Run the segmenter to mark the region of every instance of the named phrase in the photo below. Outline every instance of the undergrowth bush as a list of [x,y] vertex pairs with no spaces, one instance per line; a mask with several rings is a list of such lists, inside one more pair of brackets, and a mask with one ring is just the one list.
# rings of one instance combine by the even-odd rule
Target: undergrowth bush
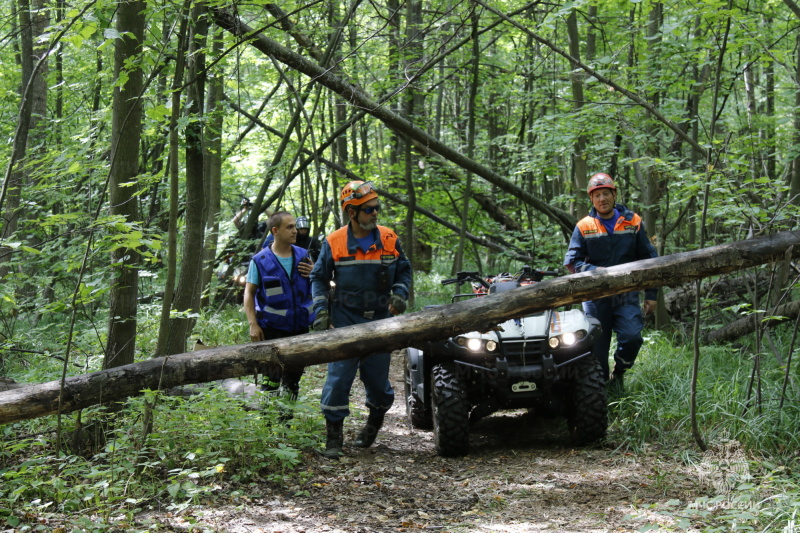
[[[128,401],[122,410],[113,414],[93,409],[92,421],[101,420],[108,431],[99,448],[83,456],[68,448],[76,432],[75,419],[69,418],[63,454],[54,454],[53,429],[43,420],[4,426],[0,453],[0,520],[20,530],[35,528],[34,524],[55,515],[78,515],[71,527],[80,527],[80,520],[92,515],[93,530],[110,527],[120,528],[137,513],[155,504],[177,510],[204,499],[225,495],[231,486],[241,486],[254,481],[281,484],[301,482],[304,474],[295,470],[303,461],[302,456],[316,445],[322,432],[317,410],[305,396],[291,406],[284,400],[257,393],[257,409],[247,406],[242,399],[231,397],[226,391],[211,387],[201,387],[190,397],[165,396],[151,392]],[[289,421],[279,420],[281,414],[290,411],[293,415]]]
[[800,507],[800,476],[796,473],[800,411],[795,384],[800,376],[795,367],[785,403],[780,407],[785,369],[773,354],[760,354],[757,372],[753,372],[756,358],[751,347],[701,346],[696,396],[699,431],[707,450],[702,453],[693,435],[690,416],[691,381],[693,360],[692,346],[681,339],[650,332],[634,369],[626,375],[626,396],[610,405],[609,442],[621,450],[638,452],[654,445],[664,450],[684,450],[682,457],[696,471],[709,494],[690,501],[672,501],[648,507],[674,520],[671,525],[648,525],[639,531],[795,531],[795,515]]
[[[232,395],[213,384],[186,387],[191,396],[171,396],[149,392],[129,400],[113,413],[98,407],[62,416],[61,440],[57,443],[56,417],[45,417],[0,427],[0,524],[22,531],[50,530],[61,521],[68,530],[104,531],[131,531],[133,515],[148,509],[165,507],[176,511],[196,502],[229,497],[251,484],[301,485],[306,475],[301,469],[304,454],[311,453],[323,432],[316,399],[309,396],[307,389],[316,385],[311,379],[303,380],[300,398],[295,402],[257,392],[252,398]],[[199,316],[192,336],[210,346],[246,343],[246,320],[238,306],[229,306],[219,313]],[[7,364],[6,370],[20,381],[32,382],[59,379],[62,362],[46,353],[32,353]],[[140,325],[141,357],[149,357],[154,342],[152,326],[158,322],[145,309]],[[82,373],[84,369],[70,365],[70,375]],[[280,417],[290,412],[292,416],[286,420]]]

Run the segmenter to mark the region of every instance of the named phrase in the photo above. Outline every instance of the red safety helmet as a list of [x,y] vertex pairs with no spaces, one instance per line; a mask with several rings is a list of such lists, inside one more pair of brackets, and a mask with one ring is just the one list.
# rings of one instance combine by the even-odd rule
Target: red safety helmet
[[587,192],[591,197],[591,194],[594,190],[602,188],[607,188],[611,189],[616,192],[616,188],[615,184],[613,180],[608,174],[602,173],[595,173],[589,180],[587,188]]
[[358,206],[375,198],[378,198],[378,195],[374,188],[372,181],[365,182],[360,180],[355,180],[348,183],[342,190],[340,196],[341,206],[343,211],[349,205]]

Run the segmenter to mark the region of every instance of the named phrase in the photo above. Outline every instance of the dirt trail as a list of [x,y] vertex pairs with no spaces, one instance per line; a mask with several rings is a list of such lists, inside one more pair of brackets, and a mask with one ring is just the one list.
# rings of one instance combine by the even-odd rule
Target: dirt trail
[[[337,463],[309,453],[307,469],[313,478],[307,486],[263,490],[268,496],[257,499],[240,498],[229,505],[196,506],[182,516],[152,516],[148,518],[173,530],[231,532],[306,533],[318,532],[351,533],[414,531],[460,532],[614,532],[635,531],[649,524],[671,524],[670,519],[649,509],[668,500],[692,498],[703,492],[695,473],[676,459],[653,451],[635,455],[615,451],[613,441],[602,448],[571,448],[557,423],[535,419],[524,413],[496,414],[477,423],[471,434],[471,455],[461,458],[441,458],[435,454],[431,433],[411,429],[406,421],[403,401],[402,360],[394,357],[391,376],[398,397],[374,446],[366,451],[348,447],[363,419],[353,415],[346,425],[346,456]],[[364,391],[355,386],[354,394],[360,397]]]

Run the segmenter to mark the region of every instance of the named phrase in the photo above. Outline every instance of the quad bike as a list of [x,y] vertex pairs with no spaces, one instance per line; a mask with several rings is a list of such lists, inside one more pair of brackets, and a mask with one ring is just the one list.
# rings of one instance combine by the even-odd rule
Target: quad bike
[[[607,429],[607,412],[604,377],[600,366],[591,352],[592,344],[601,331],[599,321],[585,315],[581,309],[551,310],[508,320],[485,332],[471,332],[405,350],[405,388],[406,412],[412,426],[419,429],[433,429],[436,452],[443,456],[465,455],[469,449],[469,427],[480,419],[501,409],[529,409],[538,413],[566,417],[571,440],[578,445],[589,444],[604,437]],[[442,285],[470,283],[471,291],[454,295],[451,302],[499,293],[542,280],[544,276],[557,276],[558,272],[535,270],[526,266],[518,273],[483,277],[477,272],[459,272],[456,278],[443,280]]]

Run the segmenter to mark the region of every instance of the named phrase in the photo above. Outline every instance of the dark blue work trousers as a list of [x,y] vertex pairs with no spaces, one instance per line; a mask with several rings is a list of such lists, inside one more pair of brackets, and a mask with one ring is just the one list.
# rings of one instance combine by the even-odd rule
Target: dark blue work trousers
[[643,343],[643,339],[641,334],[644,323],[639,298],[639,292],[635,291],[594,300],[583,303],[584,312],[589,316],[597,318],[601,322],[602,328],[602,334],[595,342],[593,346],[593,353],[603,368],[606,381],[609,377],[609,355],[612,333],[617,333],[617,348],[614,354],[614,372],[620,374],[632,367]]
[[[327,367],[327,375],[321,395],[321,408],[326,420],[333,423],[340,422],[350,414],[350,393],[357,372],[364,385],[366,396],[366,405],[370,412],[385,413],[394,403],[394,392],[388,377],[391,359],[391,353],[378,353],[329,363]],[[332,309],[332,318],[334,326],[338,328],[389,317],[388,308],[370,318],[335,305]]]

